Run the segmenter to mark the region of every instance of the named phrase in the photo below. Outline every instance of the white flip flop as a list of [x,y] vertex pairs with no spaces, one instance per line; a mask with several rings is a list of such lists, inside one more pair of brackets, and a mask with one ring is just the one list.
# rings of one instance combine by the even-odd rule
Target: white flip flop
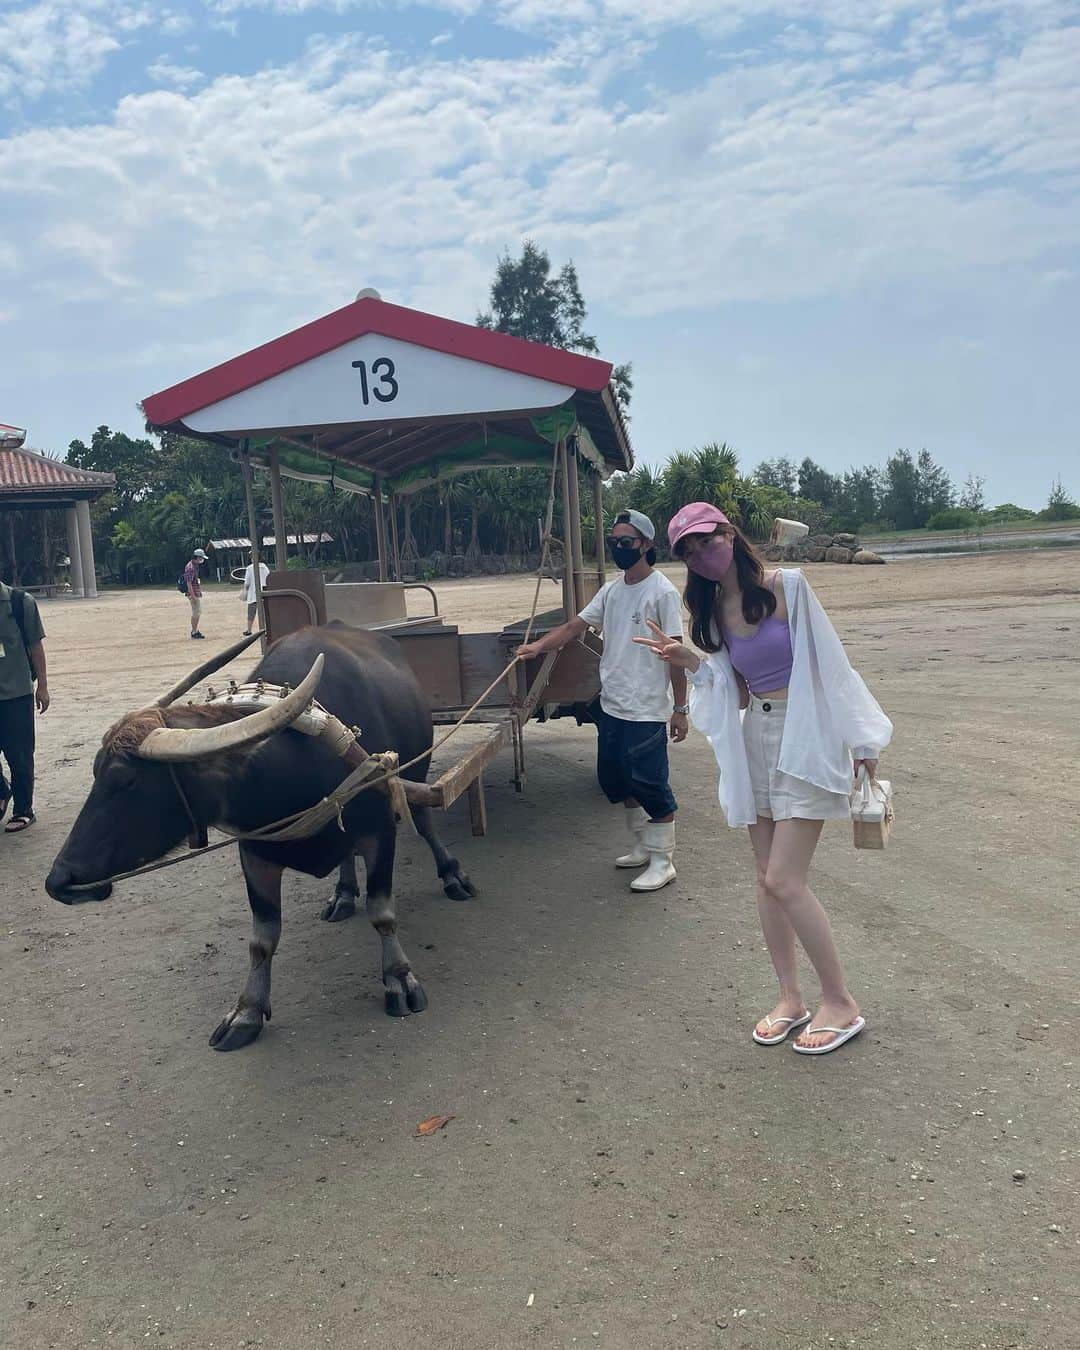
[[808,1011],[796,1018],[783,1017],[774,1019],[768,1016],[763,1019],[768,1027],[785,1027],[780,1034],[770,1037],[762,1037],[755,1028],[752,1033],[753,1040],[760,1045],[769,1046],[782,1043],[790,1033],[806,1025],[811,1019],[811,1015]]
[[829,1053],[837,1049],[860,1033],[866,1026],[865,1018],[858,1016],[853,1022],[846,1027],[841,1028],[829,1026],[813,1027],[809,1029],[815,1034],[822,1033],[833,1033],[834,1039],[824,1045],[815,1047],[808,1047],[793,1043],[792,1048],[796,1053],[803,1055],[821,1055]]

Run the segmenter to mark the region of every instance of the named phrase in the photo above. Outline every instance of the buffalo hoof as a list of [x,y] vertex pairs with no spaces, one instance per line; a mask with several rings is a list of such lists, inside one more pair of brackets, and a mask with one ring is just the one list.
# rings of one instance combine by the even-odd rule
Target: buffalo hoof
[[338,887],[330,901],[325,905],[320,914],[321,920],[332,923],[341,922],[353,917],[356,911],[356,894],[344,888]]
[[211,1035],[209,1042],[210,1047],[218,1051],[225,1052],[241,1049],[253,1042],[263,1031],[264,1017],[260,1009],[234,1009],[217,1027]]
[[443,878],[444,892],[447,897],[456,901],[465,901],[477,895],[477,889],[465,873],[456,873],[448,874]]
[[384,975],[385,1009],[387,1015],[395,1017],[405,1017],[425,1010],[428,1005],[427,997],[419,982],[411,971],[406,971],[399,976]]
[[407,997],[403,989],[386,987],[385,992],[385,999],[384,1004],[386,1015],[393,1017],[405,1017],[410,1015],[412,1010],[409,1006]]

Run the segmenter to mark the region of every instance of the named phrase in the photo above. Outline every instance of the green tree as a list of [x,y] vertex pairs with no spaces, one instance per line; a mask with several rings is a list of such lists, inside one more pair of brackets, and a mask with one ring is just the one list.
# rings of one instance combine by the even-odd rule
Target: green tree
[[955,493],[951,480],[946,470],[935,462],[926,448],[920,451],[917,462],[917,523],[919,527],[925,526],[931,516],[949,509],[954,503]]
[[842,485],[840,478],[830,473],[807,456],[801,462],[798,472],[797,495],[818,503],[825,508],[835,507],[841,497]]
[[855,531],[867,523],[876,521],[884,514],[883,499],[884,491],[881,471],[874,466],[849,469],[840,479],[834,519],[836,526],[844,530]]
[[[587,312],[574,262],[569,261],[554,275],[548,252],[526,238],[520,258],[512,258],[508,250],[498,259],[495,276],[490,289],[490,309],[477,315],[477,326],[563,349],[594,355],[599,351],[595,337],[585,331]],[[632,367],[627,364],[614,367],[612,378],[620,405],[625,409],[629,404],[632,393]]]
[[798,473],[792,460],[786,457],[781,457],[774,460],[764,460],[757,466],[752,475],[755,481],[763,486],[778,489],[790,496],[794,496],[801,491],[798,479]]
[[881,509],[883,516],[891,520],[896,528],[902,530],[916,528],[919,523],[920,508],[919,474],[914,458],[907,449],[900,449],[888,458],[885,468]]
[[984,513],[984,518],[987,523],[999,524],[1024,521],[1037,519],[1037,513],[1027,508],[1023,508],[1013,503],[1002,503]]
[[107,425],[101,425],[94,432],[89,446],[77,439],[70,443],[66,461],[75,467],[90,471],[113,473],[117,479],[115,508],[121,515],[149,491],[157,453],[156,446],[148,439],[134,439],[121,432],[112,432]]
[[958,507],[977,513],[985,511],[985,475],[968,474],[957,503]]
[[1047,521],[1063,521],[1080,519],[1080,506],[1065,490],[1060,477],[1052,484],[1046,508],[1038,513],[1039,519]]

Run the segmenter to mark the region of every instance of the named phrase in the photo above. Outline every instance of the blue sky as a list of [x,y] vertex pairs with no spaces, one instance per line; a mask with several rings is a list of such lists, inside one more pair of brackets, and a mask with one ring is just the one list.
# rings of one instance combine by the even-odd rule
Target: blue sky
[[764,457],[810,455],[834,471],[926,445],[956,478],[984,473],[989,499],[1041,506],[1056,475],[1080,496],[1080,407],[1077,324],[1080,307],[1080,20],[1070,0],[299,0],[0,0],[0,420],[30,427],[30,443],[57,452],[101,423],[138,433],[141,397],[340,305],[369,285],[389,299],[469,321],[483,304],[497,254],[531,235],[558,261],[574,257],[604,355],[635,364],[632,435],[639,460],[720,438],[737,445],[748,468]]

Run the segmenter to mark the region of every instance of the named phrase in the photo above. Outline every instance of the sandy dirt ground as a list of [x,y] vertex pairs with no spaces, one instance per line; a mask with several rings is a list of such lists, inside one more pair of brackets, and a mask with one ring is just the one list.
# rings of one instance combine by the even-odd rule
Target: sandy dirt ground
[[[528,791],[515,795],[506,759],[489,776],[490,837],[474,841],[461,800],[444,827],[482,893],[468,905],[445,900],[420,841],[402,837],[397,884],[404,940],[432,1003],[424,1015],[396,1022],[383,1015],[376,938],[363,919],[328,927],[316,915],[330,883],[288,877],[270,1027],[250,1049],[219,1056],[206,1041],[245,977],[249,918],[238,866],[228,852],[120,886],[107,903],[68,910],[45,897],[42,879],[87,789],[95,745],[113,716],[150,699],[242,628],[236,593],[208,597],[202,645],[189,642],[182,598],[163,590],[44,605],[54,706],[40,722],[38,823],[21,837],[0,837],[0,1104],[0,1344],[4,1347],[498,1347],[952,1350],[1063,1350],[1080,1345],[1080,1088],[1076,770],[1080,741],[1080,554],[1063,552],[809,570],[860,668],[897,724],[886,770],[896,785],[900,824],[887,854],[855,853],[847,826],[828,826],[814,869],[869,1029],[841,1054],[813,1061],[752,1045],[748,1030],[774,997],[758,927],[747,839],[719,821],[712,756],[700,737],[672,751],[680,810],[677,884],[654,898],[634,898],[611,866],[620,831],[591,774],[594,734],[564,722],[530,728]],[[501,579],[441,585],[444,613],[475,630],[529,611],[530,582]],[[413,1138],[416,1122],[439,1112],[456,1117],[433,1138]]]

